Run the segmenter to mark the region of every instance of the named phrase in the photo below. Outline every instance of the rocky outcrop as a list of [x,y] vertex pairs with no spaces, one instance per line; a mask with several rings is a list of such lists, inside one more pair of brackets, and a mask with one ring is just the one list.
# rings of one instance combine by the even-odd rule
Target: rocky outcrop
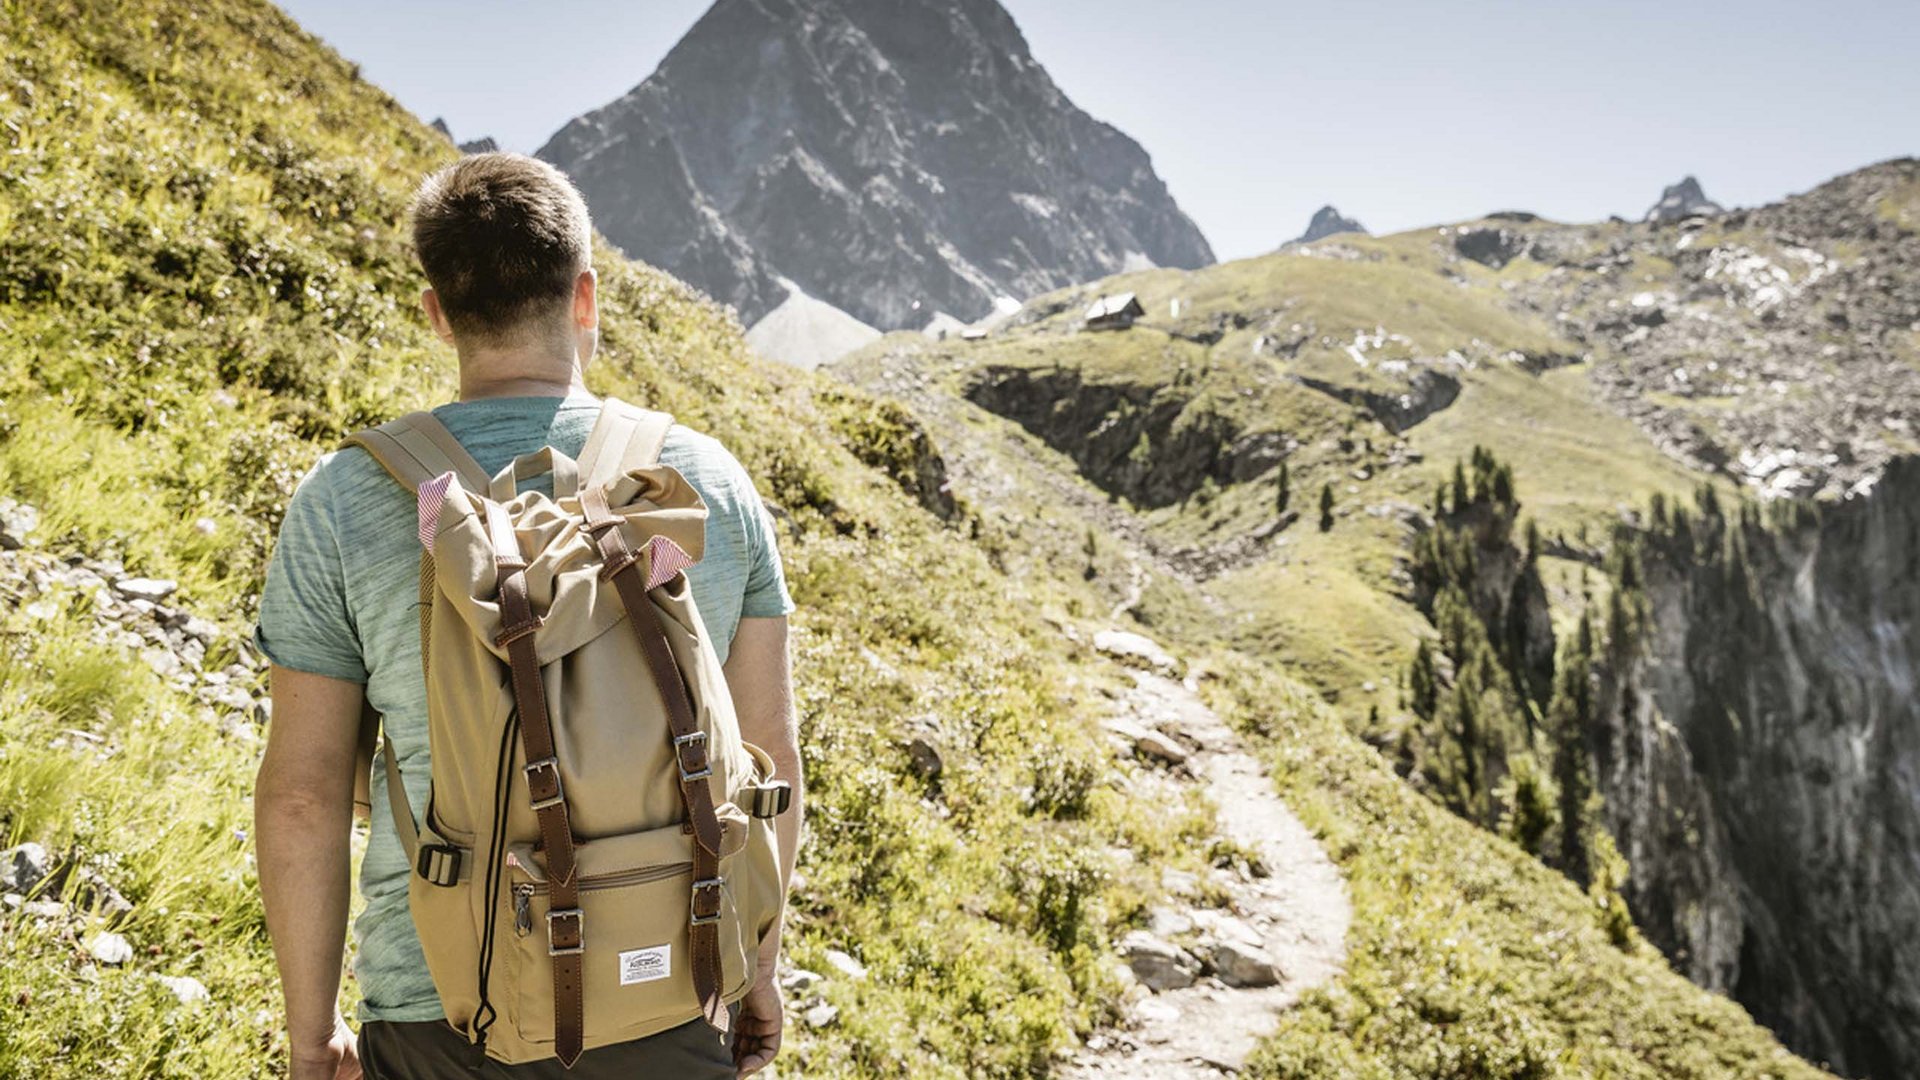
[[1719,215],[1725,212],[1723,207],[1707,198],[1698,180],[1690,174],[1680,182],[1665,188],[1660,198],[1645,214],[1643,221],[1656,224],[1683,220],[1690,217]]
[[1371,388],[1348,386],[1306,376],[1295,376],[1302,385],[1365,409],[1384,426],[1396,434],[1402,433],[1453,404],[1460,394],[1461,385],[1456,377],[1427,366],[1413,368],[1398,393]]
[[1367,234],[1367,229],[1356,220],[1342,216],[1336,208],[1331,205],[1321,207],[1313,216],[1305,232],[1293,242],[1298,243],[1311,243],[1329,236],[1345,233]]
[[627,95],[566,125],[538,153],[570,173],[588,198],[600,230],[619,246],[734,305],[749,325],[786,299],[779,278],[879,329],[919,328],[937,309],[969,322],[990,314],[998,297],[1022,298],[1142,265],[1197,267],[1214,258],[1204,238],[1173,201],[1139,144],[1075,107],[1034,59],[1016,24],[995,0],[718,0],[647,80]]
[[1284,438],[1273,432],[1244,433],[1236,422],[1204,408],[1197,408],[1182,388],[1139,383],[1089,381],[1079,369],[988,366],[976,372],[965,394],[975,404],[1014,421],[1075,461],[1084,475],[1099,487],[1146,507],[1166,506],[1187,498],[1209,480],[1222,484],[1249,480],[1277,464],[1284,453]]
[[1920,1074],[1920,696],[1920,463],[1910,458],[1890,466],[1874,494],[1817,512],[1791,504],[1776,513],[1706,511],[1657,524],[1640,548],[1647,606],[1644,641],[1602,679],[1595,764],[1609,822],[1632,866],[1627,897],[1643,930],[1698,982],[1730,993],[1793,1048],[1855,1077],[1892,1078]]
[[[1866,489],[1889,460],[1906,451],[1920,425],[1920,368],[1913,363],[1914,330],[1920,318],[1920,161],[1906,158],[1859,170],[1768,207],[1726,214],[1713,230],[1638,226],[1508,226],[1525,234],[1526,254],[1554,269],[1509,290],[1518,304],[1553,320],[1558,331],[1604,360],[1593,367],[1593,380],[1607,402],[1637,423],[1664,450],[1689,466],[1727,476],[1768,497],[1803,495],[1837,498]],[[1654,278],[1628,270],[1656,261],[1673,269]]]

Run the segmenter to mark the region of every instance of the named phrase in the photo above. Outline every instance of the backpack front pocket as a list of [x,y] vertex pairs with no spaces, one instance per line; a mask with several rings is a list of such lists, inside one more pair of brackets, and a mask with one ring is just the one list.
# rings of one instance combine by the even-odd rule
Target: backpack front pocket
[[[583,1024],[587,1048],[638,1038],[682,1024],[701,1015],[691,970],[689,907],[693,885],[693,836],[678,825],[580,843],[575,849],[582,931]],[[530,1043],[551,1044],[554,1038],[553,958],[549,948],[550,887],[540,856],[529,844],[509,848],[506,936],[500,945],[510,953],[514,1023],[521,1037]],[[724,996],[738,996],[740,940],[739,922],[730,883],[722,886],[720,938]],[[722,813],[723,851],[729,856],[745,844],[749,825],[744,815],[734,818]]]

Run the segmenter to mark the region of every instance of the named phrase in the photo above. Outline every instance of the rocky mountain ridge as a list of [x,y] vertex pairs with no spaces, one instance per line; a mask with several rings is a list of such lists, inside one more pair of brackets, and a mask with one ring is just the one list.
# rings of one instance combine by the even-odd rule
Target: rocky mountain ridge
[[1359,221],[1343,216],[1333,205],[1325,205],[1315,212],[1306,229],[1294,242],[1304,244],[1342,233],[1367,233],[1366,229]]
[[1678,183],[1665,188],[1660,198],[1644,215],[1643,221],[1650,223],[1665,223],[1679,221],[1689,217],[1718,215],[1725,212],[1723,207],[1707,198],[1699,181],[1690,174]]
[[779,278],[881,330],[920,327],[942,311],[969,323],[990,313],[998,297],[1022,298],[1136,266],[1203,266],[1214,259],[1204,238],[1173,201],[1138,143],[1075,107],[1034,58],[1015,23],[995,0],[718,0],[646,81],[626,95],[565,125],[538,153],[570,173],[586,195],[601,231],[630,254],[661,266],[737,309],[751,325],[787,298]]

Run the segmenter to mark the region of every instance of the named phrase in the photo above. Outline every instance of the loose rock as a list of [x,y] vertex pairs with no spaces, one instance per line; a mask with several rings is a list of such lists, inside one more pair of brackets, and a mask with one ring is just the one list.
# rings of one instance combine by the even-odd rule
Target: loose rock
[[132,600],[145,600],[152,603],[163,601],[177,591],[178,584],[172,580],[134,577],[122,579],[114,583],[114,588],[122,595]]
[[1172,765],[1180,765],[1188,759],[1188,753],[1170,738],[1156,731],[1145,731],[1133,742],[1136,753],[1157,759]]
[[1141,634],[1117,630],[1101,630],[1094,635],[1093,643],[1095,649],[1125,663],[1168,674],[1176,673],[1179,663],[1155,642]]
[[191,1005],[201,1003],[210,999],[210,992],[199,980],[190,976],[172,976],[160,975],[155,977],[158,982],[173,994],[182,1005]]
[[121,965],[131,960],[134,954],[132,946],[124,936],[113,932],[101,931],[89,938],[85,946],[89,954],[102,963],[110,965]]
[[861,962],[846,952],[835,949],[827,949],[824,955],[828,964],[847,977],[857,980],[866,979],[867,969]]
[[0,853],[0,891],[28,894],[48,875],[50,863],[49,856],[42,844],[30,841]]
[[1135,930],[1129,933],[1119,942],[1119,953],[1142,984],[1157,992],[1185,987],[1193,984],[1200,972],[1200,964],[1189,953],[1147,932]]
[[1258,987],[1275,985],[1280,981],[1281,973],[1276,963],[1265,950],[1229,939],[1214,942],[1209,959],[1215,971],[1226,985],[1238,987]]

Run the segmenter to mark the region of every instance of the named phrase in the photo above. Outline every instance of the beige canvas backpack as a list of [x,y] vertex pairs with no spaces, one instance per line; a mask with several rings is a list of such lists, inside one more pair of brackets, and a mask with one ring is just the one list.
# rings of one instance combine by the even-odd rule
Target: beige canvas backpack
[[[706,506],[680,473],[657,462],[672,417],[608,399],[578,463],[547,447],[488,477],[431,413],[418,413],[348,437],[417,496],[421,511],[420,634],[428,697],[431,792],[424,818],[416,821],[391,752],[383,749],[391,813],[412,867],[408,902],[447,1020],[494,1059],[512,1064],[556,1057],[569,1068],[585,1049],[640,1038],[703,1016],[723,1036],[731,1004],[752,987],[760,944],[778,921],[783,903],[773,822],[790,800],[767,754],[741,739],[722,671],[683,572],[702,555]],[[517,490],[518,483],[550,470],[555,496]]]

